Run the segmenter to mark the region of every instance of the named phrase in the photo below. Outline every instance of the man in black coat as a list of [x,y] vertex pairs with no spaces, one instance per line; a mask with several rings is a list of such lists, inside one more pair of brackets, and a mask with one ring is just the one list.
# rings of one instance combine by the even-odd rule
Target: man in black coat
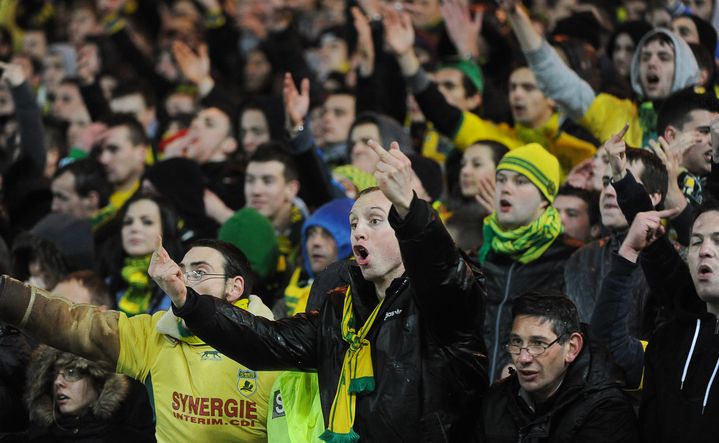
[[175,312],[194,333],[226,355],[254,369],[317,371],[321,403],[327,430],[323,436],[328,441],[400,441],[463,442],[472,441],[480,400],[487,388],[486,351],[481,338],[485,294],[480,276],[458,251],[438,216],[428,203],[418,198],[411,187],[411,163],[394,142],[389,152],[371,140],[370,143],[380,159],[375,172],[380,187],[365,191],[358,197],[350,213],[351,241],[355,260],[347,263],[350,284],[329,290],[321,309],[274,322],[255,317],[224,302],[219,303],[186,287],[181,270],[160,246],[154,253],[149,273],[172,298]]
[[573,303],[565,296],[536,291],[528,293],[516,299],[512,311],[513,325],[504,349],[511,355],[516,369],[512,375],[492,386],[483,404],[481,434],[484,442],[589,441],[616,442],[632,442],[638,440],[636,420],[631,404],[622,391],[617,369],[603,349],[592,344],[581,330],[577,310]]

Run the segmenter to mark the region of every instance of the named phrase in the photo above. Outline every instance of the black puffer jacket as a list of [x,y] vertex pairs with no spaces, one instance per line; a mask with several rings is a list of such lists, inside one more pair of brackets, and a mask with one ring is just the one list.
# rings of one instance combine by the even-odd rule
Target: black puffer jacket
[[483,266],[483,271],[486,277],[487,299],[484,326],[484,338],[489,354],[490,369],[488,373],[490,382],[498,378],[503,367],[510,362],[509,356],[503,351],[502,346],[506,341],[511,327],[511,311],[514,300],[527,291],[536,290],[552,290],[564,292],[564,266],[567,260],[580,244],[576,241],[561,234],[540,258],[528,264],[522,264],[505,255],[490,252]]
[[[399,220],[394,208],[390,211],[389,220],[398,238],[406,273],[391,284],[376,321],[369,333],[376,386],[374,392],[357,398],[354,429],[366,442],[471,442],[481,397],[487,389],[485,349],[480,336],[483,319],[484,295],[480,276],[460,255],[438,217],[428,204],[415,197],[405,220]],[[273,322],[255,317],[211,296],[200,296],[189,289],[185,305],[175,311],[199,337],[226,355],[255,370],[279,370],[286,369],[317,370],[322,407],[326,421],[336,392],[342,362],[348,346],[339,333],[346,288],[337,288],[328,294],[320,311],[314,311]],[[377,304],[377,297],[373,284],[363,279],[358,267],[348,262],[355,314],[362,324]]]
[[613,364],[606,350],[585,341],[585,346],[577,359],[570,365],[559,389],[550,399],[551,405],[545,413],[534,414],[519,394],[520,387],[516,373],[492,386],[483,404],[481,439],[485,443],[582,442],[637,442],[639,438],[635,414],[628,398],[621,389],[622,385],[618,370]]

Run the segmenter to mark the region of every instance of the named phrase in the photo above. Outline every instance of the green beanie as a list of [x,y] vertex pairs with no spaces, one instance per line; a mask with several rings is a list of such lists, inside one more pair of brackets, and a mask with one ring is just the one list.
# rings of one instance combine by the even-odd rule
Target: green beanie
[[274,228],[270,221],[253,208],[243,208],[234,213],[221,227],[218,234],[218,239],[234,244],[246,255],[254,271],[263,279],[267,278],[276,269],[279,252],[278,243]]

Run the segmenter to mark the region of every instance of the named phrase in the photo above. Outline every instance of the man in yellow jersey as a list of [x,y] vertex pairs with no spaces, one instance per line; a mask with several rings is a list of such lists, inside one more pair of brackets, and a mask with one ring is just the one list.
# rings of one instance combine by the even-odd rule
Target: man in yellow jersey
[[[0,319],[29,332],[41,341],[59,349],[77,354],[144,382],[151,389],[156,417],[156,434],[159,442],[196,441],[224,441],[265,442],[269,391],[276,376],[274,372],[256,372],[236,363],[191,334],[182,321],[169,312],[159,312],[153,315],[139,315],[129,318],[117,311],[103,311],[91,305],[74,304],[3,275],[0,279]],[[217,240],[201,240],[194,243],[180,264],[185,284],[198,292],[216,297],[257,315],[271,318],[271,311],[256,297],[251,295],[250,266],[243,253],[233,245]]]

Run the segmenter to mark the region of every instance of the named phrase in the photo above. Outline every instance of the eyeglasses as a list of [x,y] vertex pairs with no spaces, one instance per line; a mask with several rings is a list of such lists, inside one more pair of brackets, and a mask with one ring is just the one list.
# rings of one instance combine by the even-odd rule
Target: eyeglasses
[[65,381],[73,382],[77,381],[86,376],[86,373],[77,368],[65,368],[55,371],[55,377],[61,374]]
[[205,271],[197,270],[191,270],[183,272],[185,279],[188,283],[197,283],[206,279],[217,278],[227,278],[227,274],[206,273]]
[[602,178],[602,182],[603,188],[604,188],[608,187],[611,183],[611,177],[607,176],[603,176]]
[[513,343],[509,343],[505,345],[505,349],[509,354],[514,355],[519,355],[523,349],[526,349],[529,354],[534,357],[537,357],[545,353],[547,349],[556,343],[563,337],[561,335],[549,344],[534,344],[527,346],[521,346],[518,344]]

